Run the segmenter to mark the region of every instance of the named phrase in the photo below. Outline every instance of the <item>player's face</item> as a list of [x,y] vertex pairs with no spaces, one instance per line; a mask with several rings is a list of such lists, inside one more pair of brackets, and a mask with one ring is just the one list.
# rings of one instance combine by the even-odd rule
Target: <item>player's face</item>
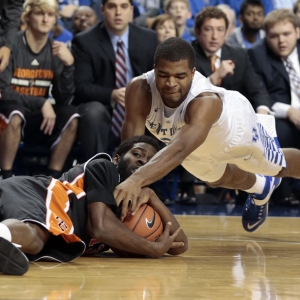
[[268,45],[273,52],[277,55],[283,58],[287,57],[294,49],[296,46],[297,41],[299,32],[299,28],[294,28],[293,24],[288,21],[284,21],[286,22],[280,22],[276,23],[273,27],[267,29],[266,36],[266,40]]
[[195,67],[192,71],[188,64],[188,60],[181,60],[177,62],[172,62],[165,60],[160,60],[155,66],[156,86],[160,94],[165,105],[172,108],[178,107],[186,98],[191,86],[195,70]]
[[28,28],[32,31],[42,34],[48,34],[52,29],[56,22],[56,16],[55,9],[48,9],[47,11],[42,9],[39,7],[35,6],[32,11],[28,17]]
[[242,22],[248,29],[257,30],[261,29],[263,23],[264,17],[264,11],[262,7],[260,6],[248,5],[244,12],[245,13],[241,16],[241,20]]
[[104,21],[106,26],[110,31],[116,35],[120,36],[126,31],[128,24],[132,21],[133,17],[133,7],[130,3],[129,0],[108,0],[106,4],[103,6],[101,6],[101,11],[104,17]]
[[196,29],[196,36],[203,50],[209,53],[210,54],[214,54],[217,50],[223,46],[226,36],[226,24],[224,19],[223,18],[219,19],[212,18],[210,19],[206,19],[202,25],[201,29]]
[[73,23],[73,29],[75,33],[81,32],[86,30],[90,28],[92,26],[97,23],[97,17],[95,12],[94,11],[94,10],[87,6],[82,6],[84,7],[79,7],[74,16]]
[[137,143],[119,160],[118,165],[118,170],[122,181],[124,180],[145,164],[149,162],[149,161],[157,152],[157,151],[152,145],[145,143]]

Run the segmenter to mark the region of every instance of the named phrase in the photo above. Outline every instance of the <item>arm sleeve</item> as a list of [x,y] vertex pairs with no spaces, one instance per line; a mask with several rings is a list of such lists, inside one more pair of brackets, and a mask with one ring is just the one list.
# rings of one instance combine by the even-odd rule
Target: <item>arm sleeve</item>
[[107,160],[103,159],[96,159],[89,162],[86,167],[85,172],[84,179],[85,177],[84,189],[86,193],[87,204],[90,204],[94,202],[102,202],[108,205],[117,206],[113,194],[113,190],[118,185],[119,177],[116,166],[111,162]]
[[104,87],[94,83],[93,70],[93,63],[89,54],[85,49],[77,37],[75,37],[72,42],[72,53],[74,57],[75,61],[75,74],[76,96],[83,102],[88,102],[95,101],[103,103],[105,105],[110,106],[111,96],[113,88]]
[[73,96],[75,91],[74,76],[74,72],[75,68],[74,65],[69,66],[65,66],[61,61],[54,60],[54,74],[53,83],[52,94],[57,104],[71,104],[73,99]]
[[20,16],[22,12],[23,6],[23,1],[21,0],[8,0],[6,5],[4,5],[0,21],[2,30],[4,31],[4,35],[3,39],[4,43],[3,46],[6,46],[12,50],[14,40],[18,31],[18,29],[20,21]]

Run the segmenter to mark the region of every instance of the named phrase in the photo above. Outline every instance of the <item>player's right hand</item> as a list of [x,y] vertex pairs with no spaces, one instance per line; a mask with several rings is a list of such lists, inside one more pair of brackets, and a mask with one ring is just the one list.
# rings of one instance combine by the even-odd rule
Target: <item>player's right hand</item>
[[167,222],[164,231],[160,237],[156,240],[155,245],[155,253],[151,255],[152,257],[157,258],[158,258],[167,253],[170,248],[177,248],[184,247],[184,243],[182,242],[174,242],[174,241],[181,230],[181,227],[177,228],[177,230],[171,235],[170,236],[171,222]]
[[40,131],[41,129],[44,133],[45,134],[51,135],[55,124],[56,119],[56,115],[53,109],[52,105],[49,100],[46,100],[44,104],[41,109],[41,110],[43,117],[43,121],[40,127]]

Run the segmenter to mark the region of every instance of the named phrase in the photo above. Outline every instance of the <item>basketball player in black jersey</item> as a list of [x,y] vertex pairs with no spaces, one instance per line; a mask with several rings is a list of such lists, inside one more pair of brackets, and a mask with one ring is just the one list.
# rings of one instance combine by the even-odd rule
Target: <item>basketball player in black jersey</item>
[[102,153],[95,156],[84,164],[76,166],[65,173],[57,180],[51,177],[43,176],[18,176],[0,181],[0,272],[6,274],[21,275],[28,271],[29,264],[28,259],[36,261],[45,258],[52,258],[56,261],[68,262],[83,254],[96,254],[105,251],[110,247],[139,255],[144,255],[152,257],[159,257],[166,253],[177,255],[186,251],[188,247],[187,238],[173,215],[164,205],[150,188],[143,189],[140,195],[140,202],[148,203],[160,214],[164,227],[164,232],[156,242],[152,242],[140,237],[127,228],[118,218],[118,209],[113,195],[113,191],[120,181],[125,179],[149,161],[159,150],[158,144],[153,138],[145,136],[138,136],[127,140],[119,146],[112,160],[109,155]]

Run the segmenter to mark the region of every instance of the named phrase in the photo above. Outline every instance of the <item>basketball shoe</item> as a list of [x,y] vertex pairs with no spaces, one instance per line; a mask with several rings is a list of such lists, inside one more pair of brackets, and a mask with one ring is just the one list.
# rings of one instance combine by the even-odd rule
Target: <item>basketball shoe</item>
[[1,237],[0,238],[0,272],[7,275],[22,275],[28,271],[29,266],[29,262],[27,258],[24,253],[20,250],[12,243]]
[[281,181],[281,178],[277,178],[270,176],[265,176],[266,182],[262,194],[249,194],[247,199],[243,208],[242,219],[242,223],[245,230],[249,232],[252,232],[259,228],[264,222],[267,216],[268,212],[268,202],[274,189],[278,187]]

